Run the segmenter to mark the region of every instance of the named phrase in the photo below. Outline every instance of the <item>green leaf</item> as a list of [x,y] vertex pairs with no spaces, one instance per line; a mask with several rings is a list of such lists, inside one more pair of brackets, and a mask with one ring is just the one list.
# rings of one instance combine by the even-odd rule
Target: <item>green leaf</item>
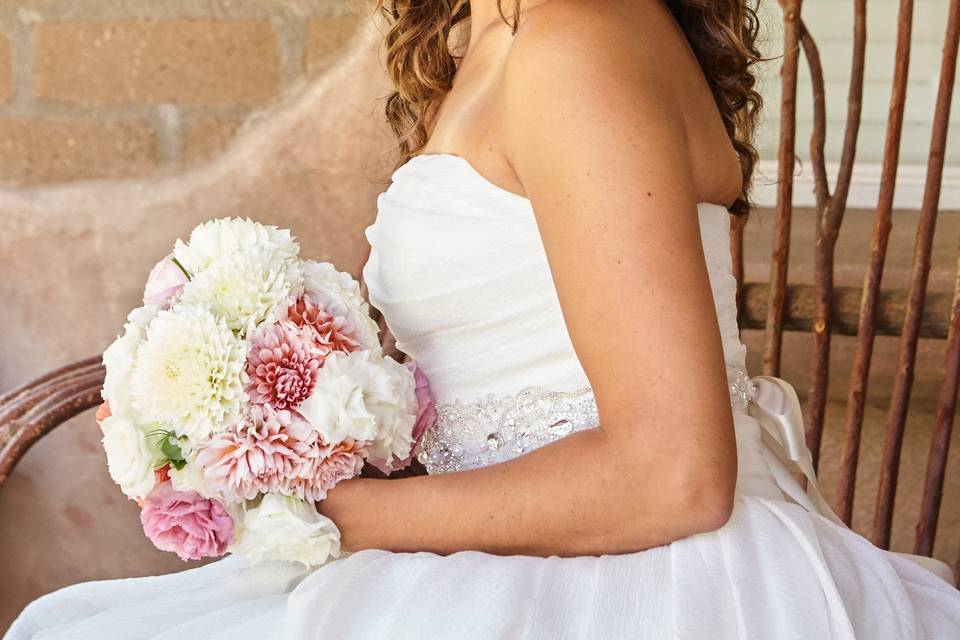
[[160,448],[162,453],[173,462],[184,462],[184,458],[180,446],[180,444],[172,432],[168,432],[160,441]]

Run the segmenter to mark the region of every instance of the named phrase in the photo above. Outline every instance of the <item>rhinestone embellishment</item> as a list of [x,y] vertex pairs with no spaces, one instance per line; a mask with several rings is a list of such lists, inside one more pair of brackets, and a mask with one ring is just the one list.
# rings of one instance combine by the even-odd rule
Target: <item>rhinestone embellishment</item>
[[559,392],[531,386],[514,396],[497,396],[493,394],[468,403],[459,400],[437,407],[437,420],[424,434],[418,459],[430,473],[443,473],[485,466],[510,459],[567,435],[574,431],[597,426],[599,421],[595,400],[590,387],[571,392]]
[[[595,398],[590,387],[570,392],[553,391],[539,387],[529,387],[514,395],[499,396],[492,394],[467,403],[459,399],[436,408],[436,420],[424,434],[418,458],[430,474],[445,473],[486,466],[511,459],[580,430],[597,427],[599,419]],[[734,369],[728,373],[731,403],[734,409],[745,410],[757,390],[744,370]]]
[[741,369],[735,368],[728,372],[729,387],[731,400],[731,404],[734,409],[745,410],[751,401],[755,398],[757,391],[756,385],[751,380],[747,372]]

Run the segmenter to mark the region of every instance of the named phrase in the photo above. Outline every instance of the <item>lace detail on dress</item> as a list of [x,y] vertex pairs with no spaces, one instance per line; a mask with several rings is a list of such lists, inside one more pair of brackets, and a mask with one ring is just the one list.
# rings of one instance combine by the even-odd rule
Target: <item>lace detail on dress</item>
[[[424,434],[418,459],[430,474],[445,473],[486,466],[511,459],[580,430],[596,427],[599,423],[598,409],[592,389],[588,387],[570,392],[553,391],[539,387],[529,387],[514,395],[489,395],[471,402],[457,400],[437,407],[437,420]],[[730,369],[728,373],[731,406],[736,411],[744,411],[755,396],[756,390],[747,373],[741,369]]]

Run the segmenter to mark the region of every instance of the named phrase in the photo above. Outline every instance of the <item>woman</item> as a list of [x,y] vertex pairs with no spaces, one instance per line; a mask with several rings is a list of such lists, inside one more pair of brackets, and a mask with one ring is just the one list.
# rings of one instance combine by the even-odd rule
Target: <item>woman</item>
[[[379,201],[378,220],[365,231],[373,250],[363,270],[373,304],[382,311],[402,350],[416,358],[431,380],[441,411],[424,440],[423,460],[432,475],[389,481],[359,479],[340,484],[319,507],[339,525],[349,555],[309,574],[282,562],[249,566],[236,557],[172,576],[82,584],[32,603],[13,627],[8,638],[810,638],[960,638],[960,595],[938,572],[946,567],[877,549],[837,521],[816,490],[794,394],[782,380],[746,377],[738,334],[728,244],[728,210],[743,216],[755,155],[749,140],[760,99],[753,90],[755,15],[738,0],[537,1],[502,7],[495,1],[402,0],[389,6],[388,65],[397,90],[387,102],[387,117],[399,135],[404,159]],[[446,48],[452,26],[469,28],[460,60]]]

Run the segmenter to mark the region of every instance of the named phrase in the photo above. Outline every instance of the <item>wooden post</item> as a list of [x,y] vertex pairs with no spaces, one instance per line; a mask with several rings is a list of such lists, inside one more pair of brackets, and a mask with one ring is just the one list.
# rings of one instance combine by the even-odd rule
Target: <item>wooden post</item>
[[875,545],[882,548],[889,548],[891,526],[903,436],[914,373],[914,366],[930,266],[931,250],[937,215],[944,162],[948,124],[956,67],[960,26],[960,0],[951,0],[942,59],[939,84],[923,200],[916,236],[913,267],[908,292],[907,306],[898,359],[898,367],[888,415],[876,503],[872,540]]

